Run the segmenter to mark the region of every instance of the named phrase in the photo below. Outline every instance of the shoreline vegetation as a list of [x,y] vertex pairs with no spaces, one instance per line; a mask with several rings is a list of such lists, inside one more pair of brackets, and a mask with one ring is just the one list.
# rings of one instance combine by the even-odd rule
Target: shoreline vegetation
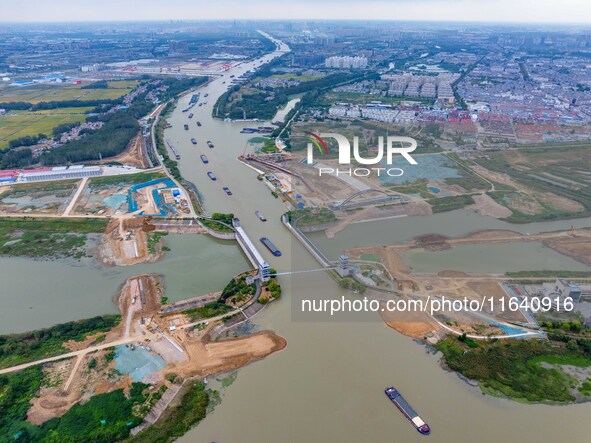
[[108,332],[119,324],[121,320],[121,315],[103,315],[87,319],[58,324],[48,328],[14,334],[0,335],[0,369],[9,367],[59,355],[71,351],[63,345],[70,340],[82,342],[88,337],[101,332]]
[[[0,388],[14,386],[10,396],[0,396],[0,410],[4,419],[0,427],[0,435],[18,442],[35,441],[80,441],[81,436],[93,435],[93,441],[101,442],[122,441],[128,437],[130,429],[140,423],[144,413],[138,415],[138,409],[144,410],[146,384],[133,383],[129,393],[121,389],[102,394],[94,395],[85,404],[75,404],[62,417],[54,418],[36,427],[26,420],[30,402],[44,383],[44,365],[37,365],[0,377]],[[63,346],[69,341],[82,342],[93,335],[109,331],[121,324],[121,315],[112,315],[55,325],[49,328],[24,333],[0,336],[0,369],[58,355],[71,351]],[[85,245],[87,233],[104,233],[109,220],[93,219],[52,219],[24,217],[0,220],[0,234],[7,237],[16,235],[29,245],[27,253],[15,250],[14,243],[8,243],[8,255],[20,255],[46,257],[59,255],[61,250],[65,256],[74,248],[56,237],[62,235],[76,236],[81,248]],[[201,381],[192,381],[186,389],[180,402],[174,404],[167,413],[164,419],[125,441],[170,441],[180,436],[205,417],[210,395]],[[216,214],[212,223],[215,228],[224,231],[229,229],[214,219],[231,224],[232,214]],[[148,250],[152,253],[164,234],[156,233],[148,241]],[[279,297],[280,288],[274,281],[268,286],[272,298]],[[18,406],[15,417],[5,411],[14,405]],[[31,243],[37,246],[33,255],[30,248]],[[27,390],[22,391],[24,377]],[[97,421],[107,426],[96,426]],[[106,184],[114,180],[105,178]],[[89,361],[96,365],[94,358]],[[105,340],[104,334],[98,338]],[[3,403],[4,397],[10,401]],[[28,239],[29,231],[33,237]],[[64,247],[55,246],[63,243]]]
[[210,218],[208,219],[201,217],[199,219],[202,224],[208,228],[222,233],[234,233],[233,229],[228,226],[232,226],[232,219],[234,218],[234,214],[230,213],[231,214],[217,213],[212,213]]
[[209,77],[198,77],[196,83],[191,87],[177,94],[169,100],[160,112],[160,116],[156,124],[153,128],[154,134],[155,145],[154,149],[149,149],[149,153],[152,154],[155,148],[156,154],[162,159],[157,163],[161,163],[171,176],[183,186],[187,190],[193,206],[198,213],[203,212],[198,189],[194,184],[183,177],[178,166],[178,162],[169,155],[169,151],[165,143],[164,134],[165,129],[169,126],[167,119],[172,113],[177,105],[179,96],[199,86],[201,86],[209,81]]
[[[591,329],[583,323],[583,316],[579,314],[566,316],[537,316],[541,335],[545,334],[547,339],[532,338],[526,339],[492,338],[471,329],[472,324],[467,319],[461,324],[458,336],[445,332],[426,316],[398,315],[383,317],[386,324],[402,334],[416,339],[442,354],[440,360],[442,367],[454,372],[471,385],[478,385],[483,393],[507,398],[518,402],[560,404],[591,402]],[[527,235],[507,230],[480,230],[454,239],[440,235],[420,236],[398,245],[352,248],[344,252],[354,259],[364,258],[383,263],[399,281],[398,290],[401,296],[418,290],[427,294],[449,290],[446,281],[457,291],[462,289],[476,298],[498,289],[498,277],[513,283],[521,281],[527,284],[543,283],[558,278],[575,279],[590,279],[590,271],[535,270],[531,271],[507,271],[503,277],[480,274],[469,274],[452,269],[438,273],[437,278],[454,276],[453,280],[438,280],[437,284],[434,277],[413,274],[399,252],[406,249],[422,248],[428,251],[438,251],[459,245],[474,243],[492,244],[500,242],[529,240],[540,241],[554,249],[559,245],[563,246],[560,252],[582,262],[587,256],[585,228],[575,232],[571,229]],[[481,339],[470,338],[468,334],[482,335]],[[512,319],[503,318],[503,321],[511,323]],[[483,282],[475,282],[479,277]]]
[[127,394],[122,388],[113,391],[92,396],[87,402],[74,404],[64,415],[49,420],[39,425],[34,425],[27,420],[27,413],[31,402],[44,381],[45,376],[40,364],[12,374],[0,376],[0,391],[4,394],[0,398],[0,441],[12,441],[20,443],[37,442],[43,443],[92,441],[98,443],[110,443],[127,439],[132,428],[141,422],[155,399],[147,384],[133,382]]
[[211,401],[211,394],[207,391],[204,383],[200,381],[192,381],[185,387],[185,391],[179,401],[175,401],[170,407],[165,417],[155,424],[150,426],[129,439],[125,440],[125,443],[168,443],[183,435],[201,421],[206,415],[208,407]]
[[591,376],[580,378],[575,377],[569,367],[591,368],[591,340],[583,337],[576,339],[568,335],[549,333],[550,341],[533,339],[527,340],[510,339],[506,340],[474,340],[463,336],[448,336],[433,346],[442,353],[441,363],[443,367],[455,372],[468,383],[472,380],[477,381],[483,393],[521,402],[534,403],[566,404],[575,402],[579,403],[591,401]]

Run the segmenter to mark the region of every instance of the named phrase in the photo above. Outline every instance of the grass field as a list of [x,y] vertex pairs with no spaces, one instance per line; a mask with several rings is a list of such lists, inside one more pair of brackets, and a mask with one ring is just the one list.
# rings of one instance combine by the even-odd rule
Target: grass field
[[105,89],[81,89],[84,84],[80,85],[65,84],[51,85],[44,84],[25,86],[20,87],[7,85],[0,87],[0,102],[23,101],[32,103],[68,100],[85,100],[116,99],[126,94],[136,86],[138,82],[131,80],[109,81],[109,88]]
[[513,151],[489,153],[486,157],[477,158],[476,162],[487,169],[508,175],[517,183],[529,189],[530,198],[535,199],[540,207],[535,214],[526,214],[506,203],[507,192],[490,193],[493,198],[513,211],[509,221],[520,222],[525,222],[584,216],[591,211],[591,160],[588,154],[588,146],[580,146],[576,145],[549,148],[530,148]]
[[296,80],[302,82],[314,80],[324,77],[323,75],[298,75],[291,73],[286,73],[284,74],[275,74],[270,77],[273,78],[282,78],[292,80]]
[[124,184],[133,185],[161,178],[166,178],[166,175],[160,172],[148,172],[146,173],[141,173],[125,175],[107,176],[92,178],[90,182],[90,187],[95,188],[101,188]]
[[[21,87],[6,85],[0,85],[0,102],[28,102],[32,103],[73,100],[95,100],[116,99],[130,92],[138,83],[133,80],[121,80],[108,82],[109,87],[105,89],[83,89],[83,85],[62,84],[56,85],[41,84]],[[0,150],[7,150],[9,141],[20,137],[36,135],[40,133],[51,135],[53,128],[62,124],[83,121],[86,115],[93,107],[79,106],[81,107],[61,108],[31,112],[27,111],[10,111],[8,115],[0,116]]]
[[79,259],[86,254],[87,233],[103,233],[109,220],[105,219],[76,219],[72,218],[64,219],[39,219],[32,218],[0,218],[0,255],[7,256],[46,257],[57,258],[70,257]]
[[53,128],[65,123],[80,122],[85,120],[85,114],[45,115],[41,114],[33,115],[34,114],[26,115],[10,115],[0,116],[0,150],[4,150],[8,148],[8,141],[29,135],[35,135],[42,133],[51,136]]
[[10,115],[60,115],[81,114],[85,114],[91,111],[95,107],[89,106],[82,106],[80,107],[76,107],[60,108],[45,110],[30,111],[22,110],[13,110],[8,113]]
[[121,319],[120,315],[105,315],[87,319],[60,324],[44,329],[17,334],[0,335],[0,368],[4,368],[57,355],[69,351],[63,344],[70,340],[83,341],[87,336],[102,332],[106,332],[118,325]]

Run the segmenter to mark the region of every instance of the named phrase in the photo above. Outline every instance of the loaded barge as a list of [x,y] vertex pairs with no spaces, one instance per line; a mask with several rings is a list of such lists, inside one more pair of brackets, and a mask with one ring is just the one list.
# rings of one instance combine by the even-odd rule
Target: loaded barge
[[166,143],[171,151],[172,151],[175,156],[176,160],[180,160],[180,155],[176,150],[172,143],[171,143],[169,139],[168,140],[167,138]]
[[394,387],[388,387],[385,391],[385,393],[392,402],[421,434],[426,435],[430,434],[430,428],[428,424],[424,422],[421,418]]
[[281,251],[266,237],[263,237],[259,239],[263,244],[273,255],[278,257],[282,255]]

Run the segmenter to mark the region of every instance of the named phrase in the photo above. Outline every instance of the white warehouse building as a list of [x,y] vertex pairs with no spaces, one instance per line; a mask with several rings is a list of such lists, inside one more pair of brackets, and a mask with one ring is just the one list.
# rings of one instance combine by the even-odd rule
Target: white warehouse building
[[55,167],[48,170],[33,170],[29,172],[24,171],[21,175],[21,181],[26,182],[31,182],[47,180],[68,179],[90,177],[98,176],[102,175],[102,169],[98,166],[94,166],[74,165],[76,166],[64,167]]

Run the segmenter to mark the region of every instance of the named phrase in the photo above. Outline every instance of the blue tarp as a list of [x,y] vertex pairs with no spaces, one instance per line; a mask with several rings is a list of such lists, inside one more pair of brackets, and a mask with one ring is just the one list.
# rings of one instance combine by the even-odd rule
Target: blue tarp
[[[171,188],[176,186],[172,180],[168,178],[162,178],[160,179],[156,179],[143,183],[132,186],[128,191],[128,212],[132,213],[138,210],[138,205],[134,197],[135,192],[140,189],[146,187],[151,186],[162,183],[166,186],[163,188]],[[167,214],[167,212],[161,208],[162,201],[158,194],[158,199],[155,198],[155,201],[160,210],[159,214],[145,214],[150,215],[163,216]],[[156,196],[158,190],[154,190],[152,195]],[[144,215],[143,212],[139,215]]]

